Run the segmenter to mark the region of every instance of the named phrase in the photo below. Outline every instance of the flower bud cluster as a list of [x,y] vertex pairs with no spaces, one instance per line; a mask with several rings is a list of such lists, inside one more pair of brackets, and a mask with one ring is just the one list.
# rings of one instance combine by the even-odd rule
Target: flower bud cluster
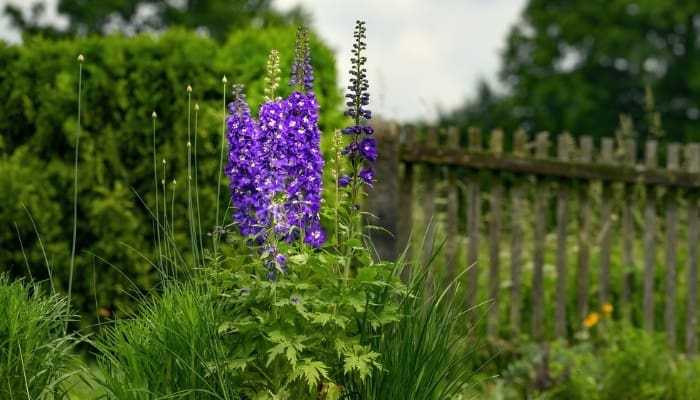
[[372,117],[371,111],[367,107],[369,103],[369,85],[366,73],[367,71],[364,66],[367,60],[363,53],[366,48],[365,37],[365,21],[357,21],[354,35],[355,41],[353,45],[351,63],[352,63],[350,83],[347,87],[349,91],[345,96],[347,100],[346,104],[347,108],[344,114],[352,119],[352,124],[342,129],[342,133],[351,136],[351,142],[342,150],[342,155],[347,155],[358,176],[342,175],[338,180],[338,184],[343,187],[352,183],[353,179],[358,178],[363,182],[371,187],[374,181],[374,170],[366,162],[373,163],[377,160],[376,140],[373,136],[374,130],[368,122]]

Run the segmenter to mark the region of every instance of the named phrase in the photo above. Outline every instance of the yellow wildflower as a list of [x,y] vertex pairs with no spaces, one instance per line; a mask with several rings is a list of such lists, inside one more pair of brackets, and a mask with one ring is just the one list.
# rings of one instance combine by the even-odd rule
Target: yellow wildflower
[[604,316],[609,317],[610,317],[612,313],[614,308],[613,308],[612,304],[608,303],[606,303],[602,305],[601,310]]
[[600,319],[600,315],[596,312],[592,312],[588,314],[588,316],[584,319],[583,324],[584,328],[590,328],[596,325]]

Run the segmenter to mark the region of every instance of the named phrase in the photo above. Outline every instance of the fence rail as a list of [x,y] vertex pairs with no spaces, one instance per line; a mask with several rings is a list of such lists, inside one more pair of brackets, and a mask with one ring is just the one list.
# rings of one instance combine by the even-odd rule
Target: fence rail
[[[567,336],[582,329],[582,323],[591,309],[612,301],[620,318],[652,331],[663,330],[670,345],[695,354],[698,346],[697,301],[700,176],[700,144],[662,143],[653,139],[639,144],[635,139],[606,137],[597,142],[590,136],[557,135],[555,141],[545,132],[531,137],[520,131],[508,136],[500,130],[484,135],[474,128],[465,133],[455,128],[401,126],[381,123],[376,132],[380,157],[376,165],[378,181],[366,207],[378,218],[377,223],[396,235],[374,233],[374,241],[381,258],[394,258],[410,243],[412,234],[425,237],[425,243],[444,240],[444,271],[433,271],[433,275],[452,280],[467,267],[465,307],[472,307],[488,299],[490,303],[484,328],[493,336],[527,333],[536,339]],[[433,250],[428,245],[416,259],[425,261]]]

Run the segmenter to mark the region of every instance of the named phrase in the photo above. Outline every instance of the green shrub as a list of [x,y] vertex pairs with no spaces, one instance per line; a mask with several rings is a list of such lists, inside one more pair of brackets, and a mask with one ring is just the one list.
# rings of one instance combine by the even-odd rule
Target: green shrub
[[67,312],[67,299],[58,295],[45,295],[39,286],[18,281],[12,282],[4,272],[0,277],[0,356],[0,399],[57,399],[66,398],[66,379],[79,370],[77,362],[72,352],[77,340],[73,335],[66,335],[66,325],[75,317]]
[[[120,316],[132,308],[131,292],[149,290],[159,279],[150,260],[155,260],[154,222],[144,203],[154,208],[155,190],[153,167],[153,131],[151,113],[157,111],[156,153],[159,171],[157,181],[165,178],[169,200],[173,181],[187,182],[188,84],[193,86],[191,106],[198,102],[197,154],[201,210],[211,210],[216,203],[223,108],[222,75],[231,83],[263,81],[266,57],[273,46],[279,50],[283,66],[292,65],[294,32],[291,28],[251,29],[234,33],[222,48],[212,40],[179,30],[169,31],[155,38],[144,34],[131,38],[120,36],[78,38],[73,41],[53,41],[29,37],[21,47],[0,45],[0,95],[4,100],[4,117],[0,121],[0,165],[3,189],[0,196],[1,241],[0,271],[11,270],[15,276],[25,273],[22,251],[13,225],[16,220],[33,275],[38,280],[50,279],[33,228],[20,204],[25,204],[34,218],[46,249],[56,289],[67,289],[71,242],[73,191],[73,162],[77,124],[77,54],[84,54],[78,198],[78,239],[72,303],[87,315],[96,316],[97,309]],[[330,50],[317,40],[312,40],[319,101],[324,105],[321,116],[323,127],[335,122],[340,97],[336,85],[334,60]],[[173,206],[175,214],[184,216],[187,199],[180,183]],[[188,230],[186,218],[176,218],[173,228],[179,241]],[[209,231],[216,223],[211,213],[202,213],[202,230]],[[246,90],[252,102],[262,98],[262,88],[254,85]],[[228,189],[222,180],[221,204],[227,204]],[[187,256],[186,239],[178,248]],[[289,74],[288,66],[281,74]]]

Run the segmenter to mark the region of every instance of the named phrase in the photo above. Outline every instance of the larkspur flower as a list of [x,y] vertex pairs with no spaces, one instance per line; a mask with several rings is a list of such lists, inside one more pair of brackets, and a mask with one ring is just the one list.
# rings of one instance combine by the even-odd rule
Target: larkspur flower
[[270,200],[262,189],[260,182],[265,180],[269,172],[263,160],[263,149],[260,145],[260,131],[256,122],[252,117],[240,85],[234,85],[234,101],[229,104],[229,111],[230,115],[227,119],[228,161],[223,172],[229,177],[233,210],[233,217],[243,236],[257,237],[269,223],[268,211]]
[[[291,84],[298,86],[287,98],[274,98],[274,86],[269,90],[269,98],[260,108],[257,121],[252,117],[240,85],[234,85],[234,100],[229,106],[228,129],[227,138],[229,143],[228,162],[224,171],[229,178],[231,191],[234,221],[243,236],[249,236],[249,246],[263,246],[271,232],[278,239],[291,243],[303,237],[304,242],[320,248],[326,236],[319,224],[323,162],[320,146],[320,131],[318,127],[318,102],[313,91],[313,70],[311,66],[307,29],[301,26],[297,34],[296,59],[292,71]],[[276,279],[275,271],[286,272],[286,256],[267,250],[261,252],[271,280]],[[271,70],[277,70],[276,60],[272,60],[267,67]],[[275,74],[271,73],[268,79],[270,85],[276,84]]]
[[361,180],[366,184],[371,187],[373,186],[373,182],[375,177],[374,170],[371,168],[367,168],[361,171],[360,171],[358,175]]
[[[349,92],[345,96],[347,100],[344,115],[352,118],[352,124],[342,129],[342,133],[351,137],[350,143],[342,150],[341,154],[348,156],[354,171],[351,179],[359,178],[371,187],[374,179],[374,173],[369,173],[366,168],[359,172],[365,162],[374,163],[377,159],[376,140],[372,137],[366,137],[374,133],[372,126],[367,123],[371,118],[371,112],[368,108],[370,96],[368,91],[369,84],[364,66],[367,60],[363,53],[366,48],[365,37],[365,22],[357,21],[354,35],[355,41],[353,45],[351,61],[352,67],[350,71],[351,79],[348,88]],[[345,187],[351,182],[343,182]]]

